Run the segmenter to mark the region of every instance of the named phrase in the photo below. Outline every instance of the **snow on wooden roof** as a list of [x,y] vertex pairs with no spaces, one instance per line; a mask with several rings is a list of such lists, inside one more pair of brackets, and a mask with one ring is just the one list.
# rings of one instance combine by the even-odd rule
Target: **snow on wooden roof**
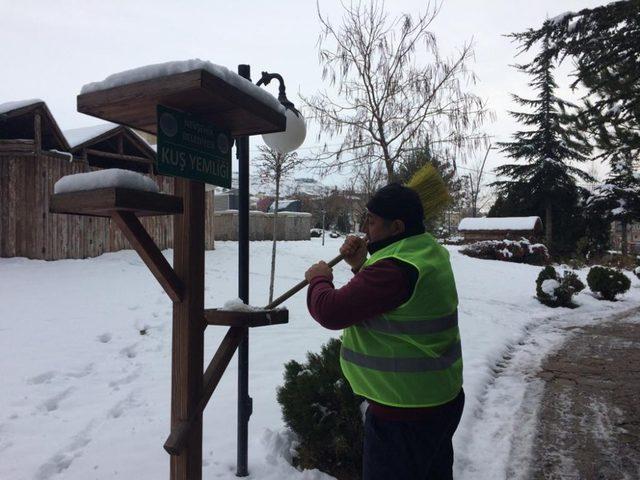
[[528,217],[490,217],[468,218],[462,219],[458,227],[459,231],[495,230],[500,231],[510,230],[517,231],[531,231],[542,227],[541,218],[533,215]]
[[116,129],[120,126],[112,123],[106,123],[100,125],[71,129],[63,131],[64,134],[71,148],[73,149],[78,146],[104,134]]
[[174,61],[144,66],[113,74],[101,81],[87,84],[82,87],[81,94],[104,90],[143,81],[196,70],[204,70],[218,78],[230,84],[280,113],[284,113],[285,108],[277,99],[266,90],[255,85],[250,81],[222,66],[198,59],[191,59],[183,61]]
[[7,139],[35,139],[36,134],[35,132],[36,128],[35,123],[36,115],[40,115],[41,141],[41,146],[43,150],[47,150],[54,149],[64,151],[69,149],[68,144],[55,119],[44,101],[40,99],[28,99],[26,100],[13,101],[5,102],[0,104],[0,119],[2,122],[2,128],[0,138]]
[[44,103],[44,101],[40,99],[25,99],[27,100],[11,101],[0,104],[0,114],[3,114],[29,106],[34,105],[40,103]]

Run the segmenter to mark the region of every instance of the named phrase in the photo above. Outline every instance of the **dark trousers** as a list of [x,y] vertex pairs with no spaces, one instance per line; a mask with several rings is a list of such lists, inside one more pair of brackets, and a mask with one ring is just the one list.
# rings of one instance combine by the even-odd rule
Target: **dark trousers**
[[365,424],[363,457],[363,480],[452,480],[453,453],[452,438],[461,418],[464,405],[464,394],[461,390],[460,394],[455,400],[435,409],[434,414],[423,420],[411,421],[392,421],[379,418],[367,411]]

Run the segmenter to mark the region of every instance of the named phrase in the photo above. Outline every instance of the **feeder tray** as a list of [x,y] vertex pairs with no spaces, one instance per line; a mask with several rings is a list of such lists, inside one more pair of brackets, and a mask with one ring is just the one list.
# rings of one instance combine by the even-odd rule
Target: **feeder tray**
[[111,217],[115,211],[131,212],[138,216],[150,216],[180,214],[183,209],[182,198],[172,195],[115,187],[83,191],[55,194],[50,197],[49,212],[54,213],[61,213],[92,216]]
[[279,309],[252,311],[242,311],[215,309],[205,309],[205,322],[209,325],[214,325],[236,327],[256,327],[288,323],[289,312],[285,309]]

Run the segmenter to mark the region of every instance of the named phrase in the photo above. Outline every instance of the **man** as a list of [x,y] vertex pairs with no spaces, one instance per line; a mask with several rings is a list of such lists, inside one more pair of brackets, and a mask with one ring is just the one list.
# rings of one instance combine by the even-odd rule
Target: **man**
[[348,237],[340,249],[355,275],[348,284],[338,289],[334,288],[331,268],[323,261],[311,266],[304,276],[309,282],[307,302],[312,318],[328,329],[345,329],[342,336],[341,367],[354,392],[366,398],[369,404],[366,414],[363,455],[363,480],[404,480],[451,479],[453,460],[452,437],[459,423],[464,404],[460,339],[457,321],[457,293],[447,251],[424,230],[422,205],[418,194],[412,189],[395,183],[380,189],[367,204],[368,213],[363,229],[369,241],[353,236]]

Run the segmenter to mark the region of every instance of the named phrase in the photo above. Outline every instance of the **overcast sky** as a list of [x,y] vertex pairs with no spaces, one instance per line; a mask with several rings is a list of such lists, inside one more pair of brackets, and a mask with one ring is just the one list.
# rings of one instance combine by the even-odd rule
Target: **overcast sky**
[[[76,112],[76,96],[84,84],[101,80],[113,73],[140,66],[168,61],[201,58],[235,70],[240,63],[250,64],[255,82],[263,69],[280,73],[286,78],[288,97],[298,105],[297,91],[309,95],[323,88],[317,53],[319,27],[314,0],[229,1],[101,0],[70,1],[0,0],[0,102],[33,98],[44,99],[63,129],[99,124],[100,120]],[[506,140],[517,127],[506,111],[519,108],[511,102],[510,93],[527,94],[526,77],[510,66],[515,62],[516,46],[504,35],[540,25],[544,20],[568,11],[574,11],[607,3],[593,0],[444,0],[440,14],[432,25],[443,53],[452,52],[469,40],[474,40],[476,62],[472,67],[479,79],[474,91],[486,100],[496,116],[495,122],[486,125],[486,132],[494,137],[495,141]],[[424,10],[426,2],[410,0],[387,1],[387,10],[393,14],[402,12],[415,13]],[[321,11],[337,24],[341,16],[340,1],[320,0]],[[499,152],[492,150],[488,166],[493,167],[505,161]],[[317,142],[312,134],[301,148],[310,150]],[[252,139],[252,152],[261,141]],[[273,83],[269,88],[275,94],[278,87]]]

